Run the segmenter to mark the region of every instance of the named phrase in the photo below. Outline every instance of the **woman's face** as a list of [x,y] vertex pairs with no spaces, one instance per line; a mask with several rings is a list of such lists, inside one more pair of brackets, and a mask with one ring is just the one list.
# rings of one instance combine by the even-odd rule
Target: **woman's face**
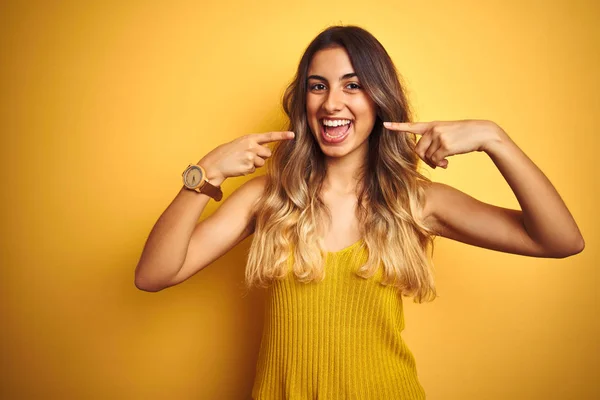
[[314,56],[309,66],[308,73],[308,87],[306,97],[306,109],[309,127],[324,153],[329,156],[337,157],[344,156],[364,144],[368,146],[367,139],[373,128],[376,118],[376,107],[374,103],[364,90],[355,72],[345,48],[335,47],[318,51]]

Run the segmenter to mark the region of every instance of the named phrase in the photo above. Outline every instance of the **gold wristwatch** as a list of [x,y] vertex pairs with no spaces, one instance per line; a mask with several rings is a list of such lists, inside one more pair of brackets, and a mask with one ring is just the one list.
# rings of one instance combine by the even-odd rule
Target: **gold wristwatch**
[[183,182],[186,189],[197,191],[195,192],[206,194],[218,202],[222,199],[222,192],[220,186],[214,186],[207,180],[205,170],[199,165],[195,164],[191,164],[182,172]]

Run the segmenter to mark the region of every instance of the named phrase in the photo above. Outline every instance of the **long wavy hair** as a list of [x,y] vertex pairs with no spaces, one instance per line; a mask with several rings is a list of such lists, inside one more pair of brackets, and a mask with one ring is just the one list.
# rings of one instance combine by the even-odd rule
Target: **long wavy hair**
[[[364,89],[376,105],[377,113],[376,122],[368,139],[369,151],[359,176],[356,217],[361,228],[362,246],[368,250],[368,260],[356,271],[357,275],[365,279],[372,277],[380,266],[384,269],[381,284],[397,286],[402,295],[414,297],[414,302],[432,301],[436,296],[432,261],[428,258],[427,249],[430,244],[433,255],[434,233],[425,226],[420,218],[425,199],[425,185],[432,181],[418,172],[419,159],[414,150],[416,143],[416,134],[391,132],[384,128],[383,121],[411,122],[411,111],[398,73],[388,53],[373,35],[358,26],[333,26],[324,30],[309,44],[302,57],[294,78],[285,91],[283,98],[283,108],[289,119],[288,130],[295,132],[295,139],[277,142],[266,165],[266,183],[263,196],[253,205],[254,236],[249,250],[245,276],[246,287],[258,286],[265,287],[292,272],[299,282],[321,281],[325,278],[324,263],[327,253],[323,248],[326,227],[325,222],[331,220],[331,213],[320,197],[326,174],[325,156],[311,133],[306,114],[307,78],[308,69],[313,56],[320,50],[335,47],[344,48]],[[288,264],[290,253],[294,260],[291,269]]]

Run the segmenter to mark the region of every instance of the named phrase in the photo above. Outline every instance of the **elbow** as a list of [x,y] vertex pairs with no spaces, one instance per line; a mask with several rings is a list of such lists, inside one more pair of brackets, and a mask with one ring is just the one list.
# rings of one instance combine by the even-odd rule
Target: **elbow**
[[136,288],[142,291],[149,292],[158,292],[168,287],[144,276],[138,273],[136,268],[136,271],[134,279],[134,283]]
[[580,253],[584,250],[585,246],[585,241],[583,237],[584,236],[580,236],[574,249],[574,251],[571,255],[579,254]]
[[134,283],[137,289],[147,292],[158,292],[165,288],[164,287],[148,285],[148,284],[138,280],[135,280]]
[[558,258],[563,259],[581,253],[585,248],[585,241],[581,235],[577,240],[574,245],[571,246],[566,249],[559,252],[553,251],[551,257],[554,258]]

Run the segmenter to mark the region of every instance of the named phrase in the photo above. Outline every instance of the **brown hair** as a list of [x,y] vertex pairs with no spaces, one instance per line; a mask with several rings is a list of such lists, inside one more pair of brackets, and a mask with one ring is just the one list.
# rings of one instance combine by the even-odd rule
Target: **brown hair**
[[280,279],[288,273],[287,264],[290,251],[295,255],[292,270],[299,282],[325,279],[323,264],[326,254],[323,248],[324,220],[332,216],[319,196],[326,174],[325,157],[310,130],[306,115],[307,75],[311,60],[318,50],[339,46],[346,50],[363,88],[376,104],[377,115],[374,127],[369,137],[369,152],[359,176],[357,219],[363,229],[362,236],[369,255],[366,263],[356,273],[365,279],[373,276],[380,264],[384,269],[382,284],[398,286],[403,295],[413,296],[416,303],[435,299],[436,293],[433,275],[433,265],[426,255],[428,244],[433,249],[434,234],[424,226],[419,216],[424,204],[424,186],[432,181],[417,171],[419,159],[415,152],[416,135],[390,132],[383,127],[383,121],[407,122],[411,120],[410,108],[400,78],[390,57],[382,45],[372,34],[357,26],[333,26],[321,32],[309,45],[302,56],[295,76],[283,95],[283,108],[289,119],[288,130],[296,132],[295,140],[278,142],[267,164],[267,181],[264,194],[254,206],[255,233],[249,252],[246,273],[246,284],[248,288],[255,284],[264,287],[274,279]]

